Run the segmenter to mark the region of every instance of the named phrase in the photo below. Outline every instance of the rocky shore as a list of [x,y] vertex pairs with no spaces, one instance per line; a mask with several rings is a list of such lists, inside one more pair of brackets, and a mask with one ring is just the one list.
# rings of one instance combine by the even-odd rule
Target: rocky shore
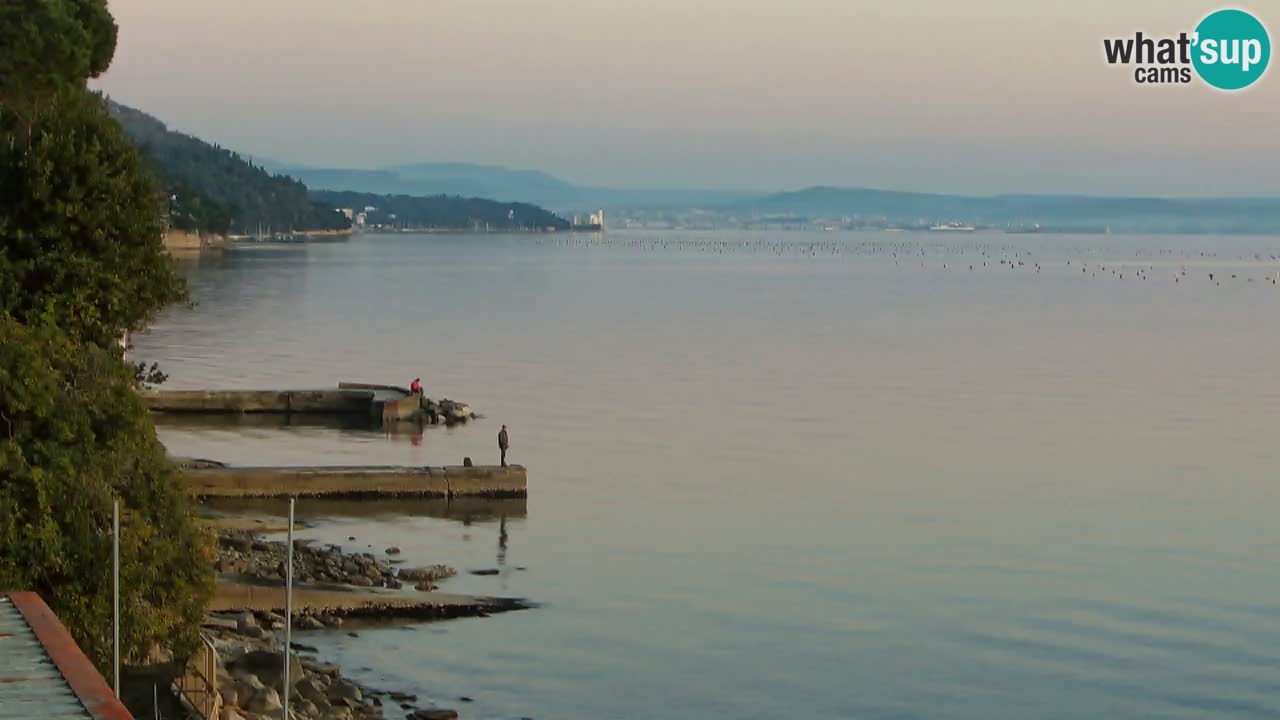
[[[380,587],[399,589],[408,585],[420,591],[434,591],[438,582],[457,574],[455,569],[442,565],[410,568],[399,567],[399,548],[389,547],[383,550],[388,559],[381,559],[373,553],[344,553],[338,545],[317,545],[302,541],[295,541],[293,559],[294,582],[336,583],[365,588]],[[260,580],[278,581],[286,577],[287,543],[259,539],[253,530],[235,529],[221,529],[215,567],[218,573]]]
[[429,424],[445,424],[450,425],[467,423],[482,416],[475,412],[468,404],[447,399],[436,400],[429,398],[422,398],[420,402],[420,417]]
[[[283,640],[284,617],[272,612],[244,613],[209,614],[204,623],[204,630],[217,652],[217,686],[223,702],[222,720],[274,720],[283,716]],[[314,648],[295,641],[290,659],[290,717],[312,720],[382,720],[389,717],[404,717],[408,720],[447,720],[458,717],[457,711],[447,708],[421,706],[415,694],[374,688],[343,676],[339,667],[316,659]]]
[[[423,703],[412,693],[373,688],[343,676],[339,668],[315,657],[316,650],[304,643],[308,631],[337,631],[353,617],[370,622],[412,618],[418,619],[477,616],[529,606],[516,599],[445,596],[435,592],[436,583],[457,573],[447,566],[402,567],[399,547],[385,547],[380,554],[345,552],[336,545],[294,541],[293,570],[295,579],[293,629],[302,632],[294,637],[290,662],[290,716],[311,720],[368,720],[403,717],[407,720],[445,720],[458,717],[456,710]],[[224,703],[223,720],[274,720],[283,716],[284,617],[282,580],[286,570],[286,542],[264,540],[255,530],[238,527],[220,527],[215,565],[220,574],[218,597],[202,628],[217,652],[217,685]],[[460,703],[470,702],[470,698],[458,697]]]

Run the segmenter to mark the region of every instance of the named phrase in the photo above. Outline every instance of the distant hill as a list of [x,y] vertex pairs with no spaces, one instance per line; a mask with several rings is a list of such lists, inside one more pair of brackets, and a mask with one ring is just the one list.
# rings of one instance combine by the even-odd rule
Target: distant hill
[[262,160],[266,167],[299,178],[313,189],[354,191],[422,196],[448,195],[481,197],[533,203],[558,211],[567,212],[607,209],[634,209],[720,206],[755,198],[759,193],[695,190],[634,190],[576,185],[539,171],[462,163],[423,163],[393,166],[369,170],[297,166]]
[[559,230],[568,229],[569,223],[564,219],[540,207],[526,203],[506,203],[479,198],[467,198],[443,195],[424,197],[340,191],[317,190],[311,192],[318,201],[357,212],[365,212],[367,225],[404,229],[472,230],[484,228],[492,230],[529,230],[553,227]]
[[245,233],[346,229],[351,223],[332,206],[314,201],[303,183],[288,176],[274,175],[232,151],[168,129],[163,122],[141,111],[108,100],[110,112],[120,123],[160,181],[169,201],[170,222],[179,229],[222,233]]
[[893,223],[963,222],[988,225],[1025,227],[1036,224],[1047,227],[1108,228],[1115,232],[1189,233],[1280,233],[1280,198],[1181,198],[1105,197],[1070,195],[1021,195],[967,196],[819,186],[792,192],[777,193],[736,205],[736,212],[764,215],[789,214],[815,218],[881,218]]

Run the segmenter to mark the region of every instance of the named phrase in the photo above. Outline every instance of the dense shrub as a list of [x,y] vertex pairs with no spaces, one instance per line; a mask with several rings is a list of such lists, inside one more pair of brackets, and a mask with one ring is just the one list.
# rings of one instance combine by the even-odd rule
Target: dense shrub
[[135,387],[132,374],[113,350],[75,343],[54,329],[34,329],[0,316],[0,587],[38,590],[100,669],[111,666],[111,503],[116,496],[122,504],[121,563],[122,652],[126,659],[140,659],[154,642],[180,653],[194,648],[198,626],[213,583],[209,539],[197,523]]

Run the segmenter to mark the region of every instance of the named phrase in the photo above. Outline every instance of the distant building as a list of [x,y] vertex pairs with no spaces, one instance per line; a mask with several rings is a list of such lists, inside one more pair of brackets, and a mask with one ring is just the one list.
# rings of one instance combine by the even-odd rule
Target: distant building
[[354,209],[350,208],[340,208],[339,211],[349,220],[353,220],[354,216]]
[[604,229],[605,219],[605,214],[603,210],[599,210],[588,214],[586,222],[582,222],[581,217],[575,213],[572,217],[571,224],[574,227],[593,229]]

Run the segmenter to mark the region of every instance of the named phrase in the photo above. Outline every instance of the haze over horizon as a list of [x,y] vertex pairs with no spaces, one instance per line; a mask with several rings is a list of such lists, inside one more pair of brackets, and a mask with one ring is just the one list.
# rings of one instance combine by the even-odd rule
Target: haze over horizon
[[1145,196],[1278,196],[1279,86],[1275,67],[1253,88],[1233,95],[1193,86],[1144,87],[1102,58],[1102,38],[1187,31],[1217,5],[1183,0],[1136,8],[1092,0],[1063,7],[1000,0],[963,4],[910,0],[889,4],[807,0],[618,1],[548,0],[536,4],[512,0],[389,0],[361,6],[324,1],[278,0],[273,3],[111,0],[120,31],[115,63],[94,86],[180,130],[250,155],[303,166],[369,168],[420,161],[454,161],[540,170],[573,183],[624,188],[692,188],[769,191],[828,185],[981,195],[1029,192]]

